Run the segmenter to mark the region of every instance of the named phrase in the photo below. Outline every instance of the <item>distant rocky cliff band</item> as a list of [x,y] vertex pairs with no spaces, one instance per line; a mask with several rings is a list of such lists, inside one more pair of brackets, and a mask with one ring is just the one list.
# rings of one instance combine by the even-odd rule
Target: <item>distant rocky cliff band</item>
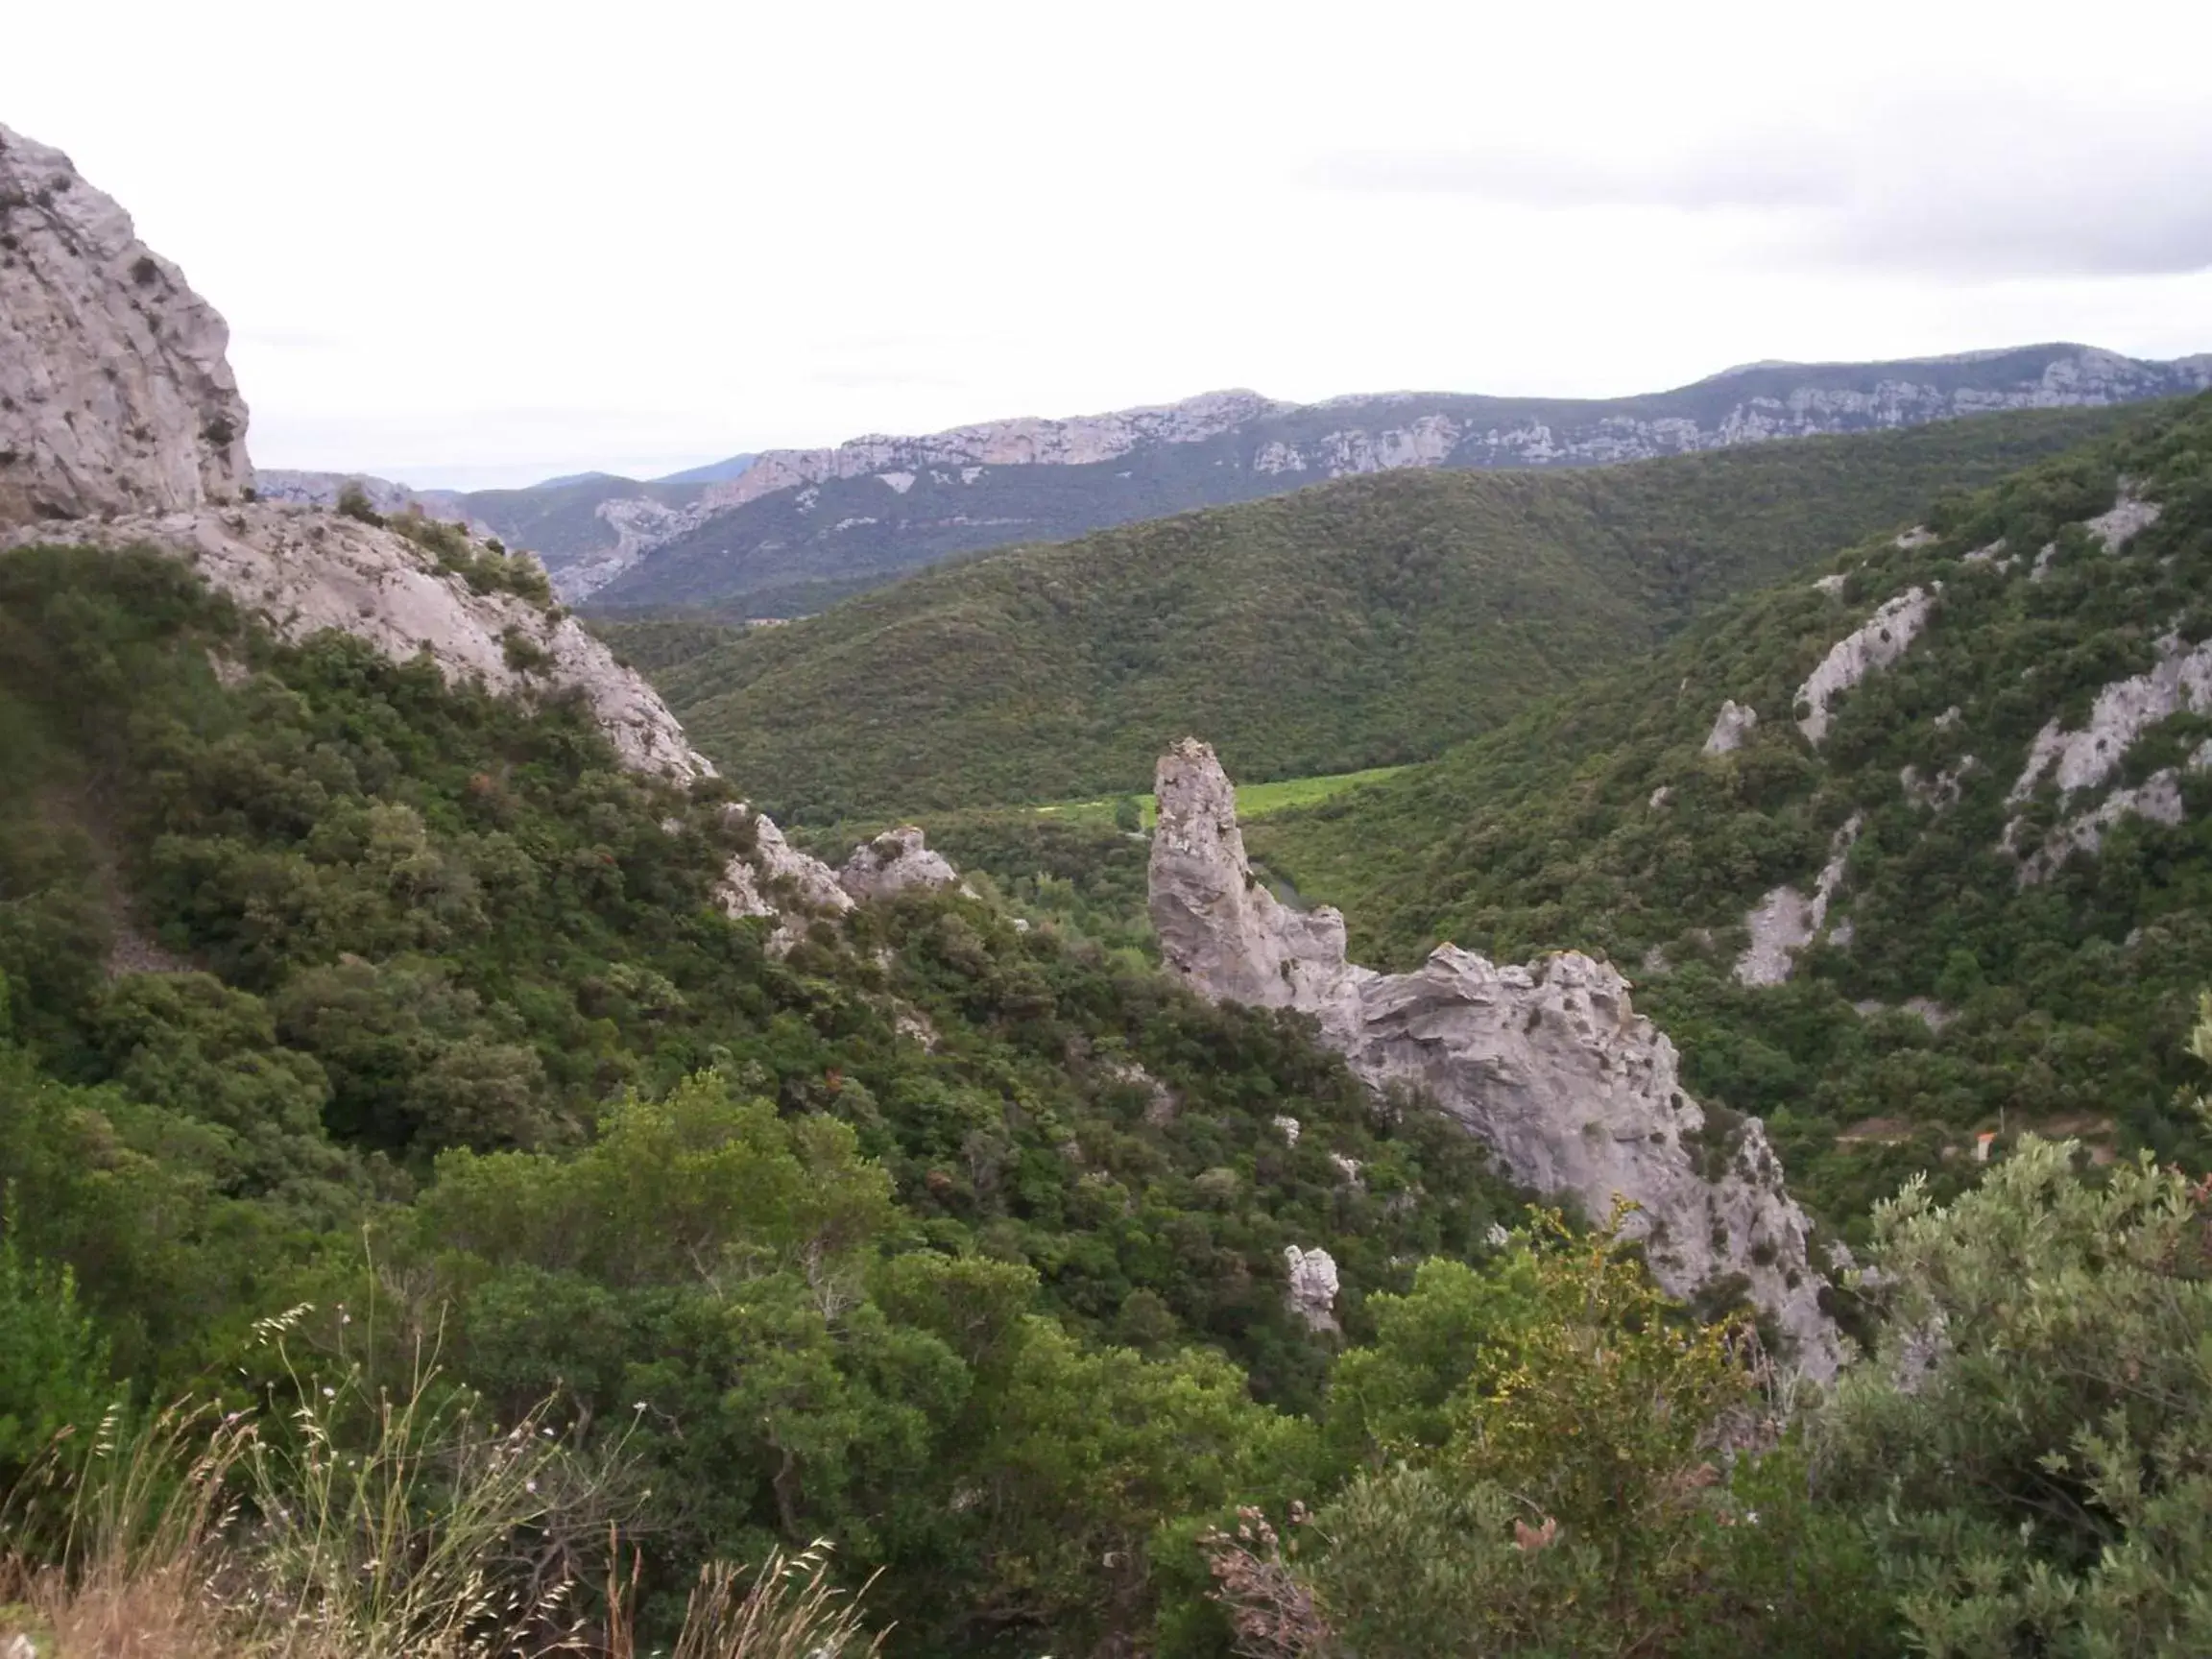
[[[432,510],[464,516],[543,559],[563,598],[613,611],[700,605],[760,615],[798,613],[853,589],[956,555],[1017,542],[1058,540],[1137,519],[1269,495],[1338,476],[1401,469],[1594,466],[1708,450],[1777,439],[1892,428],[2000,410],[2105,405],[2185,394],[2212,386],[2212,355],[2151,363],[2075,344],[1863,365],[1746,365],[1671,392],[1612,399],[1563,399],[1405,393],[1348,397],[1302,406],[1238,390],[1088,418],[1001,420],[920,437],[864,436],[832,448],[770,450],[704,483],[690,474],[645,484],[598,475],[518,491],[425,497]],[[303,474],[264,474],[264,488],[290,494]]]
[[1689,1299],[1726,1279],[1740,1285],[1784,1338],[1791,1364],[1823,1382],[1834,1374],[1841,1354],[1835,1326],[1819,1305],[1826,1263],[1815,1261],[1809,1218],[1786,1191],[1782,1168],[1758,1119],[1706,1110],[1682,1090],[1673,1045],[1629,1006],[1628,984],[1614,968],[1573,950],[1525,966],[1502,966],[1447,943],[1415,973],[1386,975],[1347,962],[1344,919],[1332,908],[1300,913],[1278,902],[1248,865],[1229,781],[1209,746],[1186,738],[1160,758],[1147,900],[1165,965],[1207,998],[1313,1015],[1322,1043],[1343,1054],[1353,1073],[1380,1093],[1399,1084],[1427,1093],[1490,1148],[1504,1172],[1543,1192],[1571,1198],[1586,1215],[1602,1220],[1621,1200],[1637,1206],[1623,1225],[1644,1241],[1652,1274],[1669,1292]]

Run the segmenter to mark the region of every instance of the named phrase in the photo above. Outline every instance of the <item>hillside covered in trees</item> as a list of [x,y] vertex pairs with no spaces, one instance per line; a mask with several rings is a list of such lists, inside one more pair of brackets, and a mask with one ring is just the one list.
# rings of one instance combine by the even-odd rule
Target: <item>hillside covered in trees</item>
[[[1945,497],[1915,534],[1868,541],[1837,556],[1830,571],[1726,605],[1661,653],[1553,701],[1436,762],[1254,828],[1255,851],[1309,899],[1346,910],[1356,955],[1405,964],[1443,938],[1508,959],[1567,946],[1604,952],[1636,977],[1644,1005],[1682,1046],[1696,1093],[1766,1117],[1799,1190],[1838,1215],[1858,1212],[1911,1167],[1964,1182],[1976,1135],[2039,1128],[2201,1163],[2200,1126],[2174,1095],[2196,1072],[2187,1041],[2212,965],[2206,916],[2212,781],[2199,748],[2212,730],[2200,644],[2212,631],[2212,406],[2199,399],[1981,493]],[[1900,629],[1893,658],[1830,698],[1816,742],[1803,693],[1826,657],[1867,622]],[[1744,983],[1751,926],[1827,887],[1823,922],[1805,930],[1787,980]],[[1758,713],[1735,748],[1711,740],[1727,703]]]
[[[1605,1231],[1534,1215],[1485,1173],[1474,1142],[1415,1099],[1368,1096],[1290,1019],[1203,1005],[1149,970],[948,892],[868,905],[774,953],[765,919],[731,920],[714,884],[743,825],[712,780],[682,787],[625,771],[578,707],[489,697],[331,634],[286,647],[166,555],[32,547],[0,556],[0,955],[8,1017],[0,1038],[0,1425],[17,1623],[75,1659],[123,1614],[224,1654],[608,1653],[686,1624],[695,1651],[748,1656],[773,1637],[855,1654],[886,1624],[893,1653],[1630,1653],[1842,1655],[2063,1651],[2150,1629],[2188,1650],[2211,1515],[2191,1471],[2211,1439],[2202,1190],[2144,1164],[2086,1182],[2061,1147],[2030,1141],[1948,1210],[1912,1192],[1872,1229],[1882,1286],[1842,1282],[1878,1354],[1819,1403],[1771,1372],[1744,1322],[1670,1308]],[[1343,1273],[1333,1329],[1297,1315],[1281,1278],[1284,1246],[1327,1247]],[[685,1607],[693,1569],[716,1558],[770,1564],[764,1579],[709,1575]],[[1933,1358],[1917,1343],[1933,1318],[1960,1334]]]
[[640,660],[698,742],[778,815],[805,822],[1142,790],[1161,746],[1191,730],[1207,733],[1239,780],[1256,781],[1423,759],[1656,642],[1723,598],[1774,580],[1861,536],[1903,523],[1943,490],[1980,485],[2131,418],[2127,409],[2004,414],[1896,432],[1805,440],[1621,467],[1527,471],[1412,471],[1351,478],[1282,497],[1122,527],[1056,545],[1012,549],[934,571],[786,626],[750,630],[681,661],[664,629]]

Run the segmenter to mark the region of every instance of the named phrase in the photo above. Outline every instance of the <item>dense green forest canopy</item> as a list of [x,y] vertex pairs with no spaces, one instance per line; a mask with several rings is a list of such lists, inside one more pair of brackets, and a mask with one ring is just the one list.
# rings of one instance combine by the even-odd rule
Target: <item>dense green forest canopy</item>
[[[957,897],[913,897],[771,955],[763,921],[731,921],[713,892],[749,830],[715,781],[681,789],[625,772],[576,702],[495,699],[333,634],[285,648],[169,557],[36,547],[0,557],[0,1161],[10,1251],[68,1269],[113,1371],[153,1397],[234,1377],[255,1322],[282,1308],[388,1302],[389,1334],[441,1329],[450,1369],[508,1413],[550,1395],[586,1418],[626,1423],[640,1397],[654,1407],[625,1441],[660,1496],[658,1555],[674,1564],[834,1533],[858,1568],[896,1566],[887,1598],[921,1641],[967,1647],[1013,1630],[1087,1628],[1144,1583],[1145,1535],[1166,1505],[1228,1498],[1226,1464],[1194,1464],[1174,1425],[1219,1436],[1318,1400],[1331,1350],[1284,1302],[1285,1246],[1327,1248],[1339,1265],[1344,1329],[1431,1255],[1474,1259],[1518,1205],[1458,1128],[1414,1102],[1380,1105],[1284,1019],[1207,1006],[1142,964]],[[1130,1510],[1088,1514],[1084,1457],[1133,1458]],[[57,1396],[39,1419],[0,1400],[0,1459],[19,1469]],[[1129,1583],[1093,1575],[1070,1551],[1124,1554]],[[988,1478],[993,1502],[964,1509],[955,1495]]]
[[[645,1552],[635,1599],[648,1641],[676,1627],[692,1568],[823,1540],[897,1653],[1710,1656],[2201,1651],[2212,1562],[2207,1187],[2145,1156],[2104,1169],[2035,1137],[1875,1213],[1860,1234],[1885,1273],[1840,1286],[1876,1356],[1815,1401],[1771,1373],[1746,1322],[1671,1308],[1607,1229],[1527,1213],[1459,1128],[1415,1098],[1367,1095],[1294,1019],[1209,1006],[1072,924],[1123,907],[1142,847],[1120,826],[1026,818],[1043,926],[952,892],[866,906],[774,953],[765,920],[731,920],[715,889],[753,830],[717,781],[681,788],[622,771],[580,704],[552,690],[501,700],[334,635],[285,647],[169,557],[33,547],[0,560],[0,1480],[58,1456],[85,1514],[190,1483],[182,1466],[121,1488],[110,1449],[184,1442],[85,1431],[111,1398],[200,1393],[237,1469],[215,1651],[275,1652],[237,1636],[264,1607],[315,1607],[338,1633],[313,1659],[458,1651],[421,1638],[425,1609],[346,1587],[429,1579],[444,1538],[478,1537],[518,1603],[605,1570],[611,1536]],[[1396,953],[1441,921],[1517,948],[1569,932],[1581,879],[1615,883],[1579,938],[1678,954],[1649,985],[1708,1068],[1799,1066],[1798,1151],[1855,1051],[1797,1055],[1860,971],[1893,997],[1921,982],[1883,917],[1963,933],[1937,972],[1955,1022],[1871,1018],[1880,1082],[2010,1075],[2127,1115],[2133,1069],[2196,1081],[2212,1025],[2160,1046],[2195,947],[2190,827],[2127,828],[2024,902],[1976,866],[1944,866],[1875,907],[1887,865],[1853,870],[1865,965],[1828,951],[1780,992],[1732,993],[1719,971],[1743,885],[1818,856],[1845,779],[1886,854],[1899,745],[1881,710],[1957,701],[2001,772],[2040,716],[2002,700],[2022,653],[2065,665],[2067,706],[2142,654],[2104,637],[2148,599],[2193,626],[2206,554],[2203,411],[1938,512],[1936,543],[1847,555],[1841,596],[1785,589],[1714,620],[1698,640],[1741,643],[1680,703],[1634,676],[1596,694],[1580,736],[1561,710],[1286,824],[1277,854],[1325,888],[1352,835],[1444,834],[1432,865],[1383,868],[1365,939]],[[1785,699],[1816,637],[1932,570],[1947,583],[1925,650],[1844,702],[1822,757],[1796,753],[1779,717],[1736,757],[1695,754],[1718,696]],[[39,1610],[98,1587],[30,1481],[10,1511],[12,1543],[77,1571],[29,1582]],[[2122,562],[2061,527],[2110,503],[2122,469],[2165,508]],[[345,1581],[301,1576],[294,1508],[319,1492],[381,1522],[321,1542]],[[1326,1247],[1343,1279],[1331,1333],[1286,1305],[1283,1250]],[[1623,826],[1658,767],[1672,778],[1689,842],[1638,862]],[[1960,556],[1997,535],[2057,545],[2048,583],[1997,588]],[[1484,810],[1529,814],[1536,866],[1492,889]],[[2167,1099],[2136,1133],[2201,1169],[2197,1105]],[[979,814],[940,840],[1003,846],[1009,815]],[[1668,733],[1639,771],[1599,734]],[[2028,1061],[1937,1044],[2020,1041],[2044,1039]],[[1911,1159],[1829,1190],[1856,1207]],[[2075,1032],[2031,998],[2075,997]],[[389,1484],[395,1432],[416,1478]],[[1988,649],[1943,648],[1970,621]]]
[[[1638,1001],[1682,1047],[1696,1094],[1766,1117],[1798,1192],[1838,1217],[1856,1214],[1915,1166],[1955,1187],[1975,1133],[2043,1127],[2200,1161],[2200,1127],[2173,1099],[2195,1070],[2186,1046],[2199,992],[2212,977],[2212,776],[2185,764],[2212,725],[2185,703],[2138,737],[2108,781],[2121,789],[2175,768],[2182,821],[2119,815],[2095,854],[2080,853],[2036,883],[2004,849],[2010,821],[2021,848],[2099,805],[2095,792],[2063,804],[2049,778],[2022,796],[2016,782],[2046,721],[2079,729],[2100,690],[2212,634],[2212,404],[2200,398],[1983,493],[1949,495],[1933,509],[1924,544],[1871,541],[1837,557],[1838,593],[1802,580],[1727,605],[1651,659],[1603,677],[1428,765],[1253,829],[1255,853],[1307,897],[1346,910],[1356,956],[1405,965],[1443,938],[1508,959],[1567,946],[1606,953],[1639,980]],[[1859,819],[1834,908],[1851,934],[1808,948],[1791,983],[1746,988],[1732,976],[1752,907],[1784,883],[1806,892],[1853,814]],[[1897,661],[1842,696],[1817,749],[1791,720],[1797,689],[1829,648],[1886,601],[1917,586],[1937,593],[1925,630]],[[2156,520],[2112,552],[2081,527],[2113,506],[2124,483],[2160,507]],[[1763,717],[1743,749],[1701,753],[1722,701],[1733,699]],[[1957,781],[1956,800],[1928,792],[1946,774]]]
[[1778,578],[1874,529],[1901,525],[1942,490],[1983,484],[2131,417],[2120,410],[2002,414],[1888,433],[1761,445],[1713,454],[1590,469],[1398,472],[1341,480],[1277,498],[1126,526],[1062,544],[1011,549],[928,573],[787,626],[750,631],[681,661],[667,629],[640,639],[640,659],[699,743],[778,817],[811,822],[1142,790],[1164,744],[1196,730],[1243,781],[1349,771],[1426,757],[1661,639],[1719,600]]

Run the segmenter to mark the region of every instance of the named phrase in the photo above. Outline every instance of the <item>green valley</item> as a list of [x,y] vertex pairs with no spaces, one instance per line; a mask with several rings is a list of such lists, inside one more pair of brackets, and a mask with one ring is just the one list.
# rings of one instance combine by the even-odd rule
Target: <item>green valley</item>
[[749,631],[681,661],[654,647],[654,680],[701,744],[778,815],[813,823],[1142,791],[1159,747],[1189,730],[1208,733],[1237,776],[1251,783],[1404,763],[1496,727],[1544,697],[1655,643],[1730,595],[1778,578],[1861,535],[1903,522],[1942,491],[1978,485],[2134,417],[2127,410],[2006,414],[1889,433],[1794,442],[1614,468],[1531,471],[1411,471],[1345,479],[1290,495],[1107,531],[1062,544],[1000,552],[922,575],[786,626]]

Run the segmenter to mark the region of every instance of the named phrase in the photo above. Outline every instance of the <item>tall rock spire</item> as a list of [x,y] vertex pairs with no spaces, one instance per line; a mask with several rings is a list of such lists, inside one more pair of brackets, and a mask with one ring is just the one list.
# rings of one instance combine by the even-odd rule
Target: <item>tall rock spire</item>
[[1335,910],[1295,911],[1278,902],[1251,871],[1236,821],[1233,790],[1210,746],[1185,738],[1160,758],[1156,783],[1159,810],[1149,872],[1149,909],[1166,964],[1208,998],[1294,1009],[1316,1016],[1322,1037],[1372,1089],[1407,1085],[1425,1093],[1490,1147],[1503,1172],[1539,1191],[1572,1197],[1587,1215],[1602,1219],[1621,1197],[1638,1206],[1627,1227],[1643,1239],[1654,1279],[1671,1294],[1687,1298],[1735,1278],[1786,1341],[1786,1358],[1808,1376],[1826,1381],[1840,1363],[1840,1338],[1817,1301],[1824,1279],[1808,1259],[1810,1221],[1784,1190],[1782,1168],[1757,1119],[1705,1110],[1681,1090],[1673,1044],[1630,1006],[1627,982],[1610,966],[1570,950],[1526,966],[1503,966],[1445,944],[1414,974],[1383,975],[1346,961],[1344,921]]

